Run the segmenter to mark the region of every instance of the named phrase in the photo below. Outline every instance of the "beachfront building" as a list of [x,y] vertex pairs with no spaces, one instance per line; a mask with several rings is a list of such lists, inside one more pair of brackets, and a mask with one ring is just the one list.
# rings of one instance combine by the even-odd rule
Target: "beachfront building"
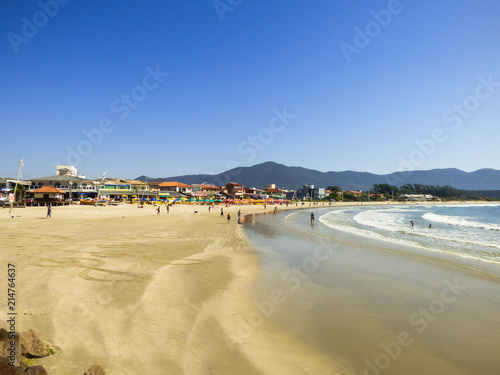
[[191,195],[192,197],[201,198],[212,198],[212,197],[220,195],[221,189],[221,188],[214,185],[208,184],[193,184],[192,187],[192,191]]
[[160,192],[160,185],[168,181],[164,180],[160,180],[158,181],[147,181],[146,183],[148,187],[149,191],[154,192]]
[[56,175],[36,178],[31,179],[30,185],[28,193],[33,194],[36,190],[46,186],[51,186],[56,188],[63,192],[66,198],[77,199],[83,196],[92,197],[97,196],[98,190],[98,185],[92,181],[79,177],[74,176],[70,174],[60,174]]
[[[0,200],[3,204],[10,199],[14,199],[14,190],[17,182],[17,186],[21,185],[23,190],[25,190],[29,187],[31,183],[30,181],[18,180],[10,178],[6,178],[0,177]],[[18,192],[20,190],[18,187]],[[25,194],[21,194],[21,196],[23,195]]]
[[265,194],[269,196],[270,197],[280,199],[285,199],[286,194],[286,190],[282,189],[276,189],[274,184],[271,184],[269,188],[264,189]]
[[325,189],[323,188],[315,188],[314,185],[304,185],[303,187],[298,190],[297,189],[296,195],[297,199],[304,200],[319,200],[325,198],[326,194],[325,193]]
[[363,192],[354,190],[351,190],[344,192],[347,193],[354,195],[355,197],[359,197],[363,194],[361,193]]
[[159,185],[160,191],[160,193],[166,193],[173,192],[178,193],[187,194],[192,192],[192,186],[178,182],[172,181],[168,181]]
[[133,197],[137,197],[136,189],[135,191],[130,183],[126,183],[124,179],[108,179],[98,185],[98,196],[101,198],[107,198],[113,200],[127,200]]
[[111,179],[107,179],[99,184],[98,196],[104,198],[108,198],[112,200],[128,200],[131,198],[149,198],[158,196],[158,192],[151,192],[147,184],[138,180],[131,180],[116,178]]
[[58,165],[56,168],[57,175],[67,175],[80,178],[85,179],[85,176],[83,175],[78,175],[77,169],[75,166]]
[[45,204],[43,205],[52,204],[58,204],[64,200],[65,192],[53,186],[43,186],[39,188],[32,191],[34,198],[38,204]]
[[262,198],[266,198],[268,197],[264,190],[263,189],[253,188],[244,188],[244,194],[245,198],[250,198],[255,199]]
[[240,199],[244,197],[243,193],[244,193],[242,185],[238,183],[232,182],[230,182],[223,187],[223,192],[225,193],[232,198],[236,199]]

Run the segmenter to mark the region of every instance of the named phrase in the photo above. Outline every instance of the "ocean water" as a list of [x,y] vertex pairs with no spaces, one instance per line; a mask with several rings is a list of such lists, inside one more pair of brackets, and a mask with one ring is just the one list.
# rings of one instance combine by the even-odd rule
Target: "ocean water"
[[[283,224],[294,230],[311,232],[316,235],[352,243],[356,242],[366,246],[374,246],[433,258],[437,258],[500,274],[500,205],[480,204],[461,204],[457,205],[439,205],[357,206],[326,209],[317,208],[305,211],[299,211],[286,215],[283,219]],[[312,228],[309,219],[311,211],[315,213],[316,223]],[[433,228],[428,227],[431,223]]]

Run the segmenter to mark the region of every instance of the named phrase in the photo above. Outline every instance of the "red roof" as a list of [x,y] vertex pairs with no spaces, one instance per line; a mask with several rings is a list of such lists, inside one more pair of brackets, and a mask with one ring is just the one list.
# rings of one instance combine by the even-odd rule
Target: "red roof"
[[161,187],[191,187],[191,185],[184,184],[179,182],[165,182],[159,185]]
[[363,193],[361,191],[351,190],[350,190],[346,192],[354,194],[356,195],[357,194],[359,195]]
[[40,188],[33,191],[31,192],[34,193],[55,193],[64,194],[64,191],[63,191],[52,186],[44,186]]

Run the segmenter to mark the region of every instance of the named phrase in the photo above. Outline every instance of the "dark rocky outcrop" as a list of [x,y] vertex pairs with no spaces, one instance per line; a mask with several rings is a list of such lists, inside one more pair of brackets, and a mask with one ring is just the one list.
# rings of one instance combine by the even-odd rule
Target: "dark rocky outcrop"
[[[46,344],[42,341],[34,330],[31,330],[16,334],[13,340],[17,342],[16,349],[20,351],[20,366],[10,366],[11,359],[9,359],[11,348],[11,338],[9,338],[9,332],[4,329],[0,328],[0,375],[49,375],[42,365],[36,365],[30,366],[29,359],[46,357],[52,355]],[[86,371],[84,375],[105,375],[104,369],[99,364],[94,364]]]
[[48,348],[38,336],[36,332],[32,328],[31,330],[20,333],[21,354],[29,358],[38,358],[45,357],[50,355]]

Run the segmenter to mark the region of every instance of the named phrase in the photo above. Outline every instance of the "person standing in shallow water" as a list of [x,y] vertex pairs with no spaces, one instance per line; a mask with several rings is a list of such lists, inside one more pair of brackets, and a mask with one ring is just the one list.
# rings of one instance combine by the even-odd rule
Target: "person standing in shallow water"
[[311,224],[315,224],[314,223],[315,218],[314,213],[311,213],[310,217],[311,223]]
[[414,222],[415,221],[411,220],[411,226],[414,227]]

